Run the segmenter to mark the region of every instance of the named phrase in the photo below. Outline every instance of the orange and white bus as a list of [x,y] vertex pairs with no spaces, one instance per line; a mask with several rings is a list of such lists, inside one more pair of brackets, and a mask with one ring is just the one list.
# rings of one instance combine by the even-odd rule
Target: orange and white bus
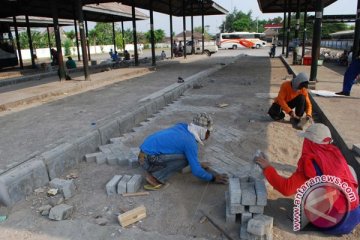
[[221,33],[217,34],[216,42],[218,47],[221,48],[225,49],[229,48],[233,49],[242,48],[259,48],[265,46],[266,46],[266,42],[261,40],[265,35],[262,33],[239,32],[238,32],[234,32],[230,33]]

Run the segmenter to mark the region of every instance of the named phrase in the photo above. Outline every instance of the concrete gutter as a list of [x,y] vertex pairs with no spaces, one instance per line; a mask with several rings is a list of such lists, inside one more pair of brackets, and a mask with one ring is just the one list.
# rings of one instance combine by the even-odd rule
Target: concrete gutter
[[[313,107],[314,110],[318,115],[321,122],[328,126],[331,132],[334,143],[340,150],[344,156],[348,163],[350,165],[353,167],[358,177],[359,175],[360,177],[360,162],[357,158],[353,151],[349,149],[347,145],[339,133],[328,118],[324,113],[311,94],[309,94]],[[298,74],[295,70],[291,68],[291,66],[281,54],[280,58],[283,63],[288,70],[291,75],[292,73],[295,77]]]
[[114,114],[109,121],[98,127],[86,135],[74,140],[70,142],[65,142],[43,153],[36,153],[29,159],[0,174],[0,205],[12,206],[17,202],[23,199],[28,195],[32,194],[35,189],[46,185],[53,179],[62,175],[84,160],[85,154],[96,152],[99,146],[106,144],[112,138],[118,137],[129,131],[138,124],[144,121],[177,99],[189,88],[196,84],[203,78],[208,76],[226,66],[227,65],[220,65],[217,67],[207,69],[185,79],[184,83],[176,83],[139,101],[138,107],[131,112],[125,114],[119,112]]

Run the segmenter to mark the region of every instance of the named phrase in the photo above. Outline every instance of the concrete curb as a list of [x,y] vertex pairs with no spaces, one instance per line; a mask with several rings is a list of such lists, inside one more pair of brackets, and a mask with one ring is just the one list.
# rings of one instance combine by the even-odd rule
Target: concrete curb
[[[313,95],[309,94],[313,107],[314,110],[318,115],[322,123],[329,127],[330,131],[331,131],[332,137],[334,140],[334,144],[339,147],[340,150],[344,156],[348,163],[350,165],[353,167],[358,177],[359,175],[360,177],[360,162],[357,160],[355,155],[351,149],[349,149],[345,142],[340,135],[331,122],[327,117],[315,100],[312,96]],[[282,55],[281,54],[280,58],[289,72],[295,76],[297,76],[297,72],[293,69],[292,69],[290,65]]]
[[[119,112],[112,115],[114,120],[106,122],[86,135],[77,139],[72,142],[64,142],[52,149],[37,155],[33,158],[18,165],[4,172],[0,176],[0,204],[7,206],[12,206],[17,202],[23,199],[37,188],[46,185],[49,181],[62,175],[83,160],[86,154],[95,152],[99,146],[108,143],[110,139],[119,136],[129,131],[134,127],[162,109],[167,105],[170,104],[182,95],[187,89],[191,87],[201,79],[217,71],[227,65],[220,65],[220,66],[202,71],[186,79],[185,83],[179,84],[174,84],[145,98],[147,100],[139,101],[139,105],[135,110],[124,115]],[[34,162],[35,166],[30,164]]]

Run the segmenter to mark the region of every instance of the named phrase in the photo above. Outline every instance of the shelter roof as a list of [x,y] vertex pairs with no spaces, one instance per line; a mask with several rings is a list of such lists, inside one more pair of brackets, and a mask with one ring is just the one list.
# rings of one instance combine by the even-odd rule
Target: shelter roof
[[[198,32],[194,32],[194,39],[198,39],[196,40],[202,39],[202,34]],[[175,36],[176,40],[183,40],[183,32],[180,33]],[[192,36],[191,31],[186,31],[185,34],[187,40],[192,38],[190,37]]]
[[[54,1],[44,0],[4,0],[0,9],[0,17],[9,17],[15,15],[26,15],[48,17],[52,17],[51,4]],[[183,16],[184,13],[187,16],[193,15],[196,16],[202,15],[202,2],[204,5],[204,15],[215,15],[226,14],[228,11],[213,1],[211,0],[186,0],[182,1],[178,0],[171,0],[172,8],[172,14],[175,16]],[[137,8],[150,9],[150,3],[153,2],[153,9],[154,11],[166,14],[170,14],[170,8],[168,0],[153,1],[149,0],[136,1],[130,0],[121,0],[121,4],[126,4],[131,6],[134,1]],[[59,18],[72,19],[73,17],[75,1],[71,0],[63,0],[61,1],[56,1],[57,7],[59,10]],[[115,0],[84,0],[81,2],[85,5],[90,4],[99,4],[111,2]],[[183,11],[183,3],[185,3],[185,11]],[[89,20],[93,22],[97,20]]]
[[[260,9],[263,13],[268,13],[289,12],[296,12],[297,10],[297,1],[295,0],[258,0],[259,7]],[[300,6],[300,11],[303,12],[305,11],[310,12],[314,12],[315,10],[315,3],[316,1],[303,0],[299,0]],[[331,4],[335,2],[337,0],[322,0],[324,8]],[[290,2],[289,6],[285,6],[285,2]]]
[[[38,17],[29,16],[29,23],[30,27],[52,27],[53,25],[53,20],[52,18]],[[16,18],[18,28],[19,27],[26,27],[26,21],[25,16],[17,16]],[[74,24],[73,20],[59,19],[59,25],[62,26],[70,26]],[[0,18],[0,23],[6,23],[10,26],[14,26],[13,19],[12,17],[7,17],[9,18]]]
[[283,28],[283,24],[265,24],[264,27],[266,29],[279,29]]
[[[95,4],[83,7],[84,11],[84,20],[99,22],[127,21],[132,20],[131,7],[123,5],[119,3],[113,3],[113,1],[91,1],[83,0],[83,3],[106,2],[110,2],[108,3],[99,5]],[[14,15],[26,15],[52,18],[52,7],[51,5],[53,1],[43,0],[7,0],[3,1],[0,10],[0,17],[11,17]],[[58,11],[58,17],[64,19],[74,19],[75,1],[69,0],[64,0],[60,1],[56,0],[56,4]],[[147,16],[143,13],[137,10],[135,13],[137,21],[147,19]]]
[[[322,22],[329,23],[349,22],[355,22],[356,20],[356,16],[355,14],[353,15],[324,15],[322,18]],[[314,16],[309,16],[308,19],[309,22],[311,22],[315,19]]]

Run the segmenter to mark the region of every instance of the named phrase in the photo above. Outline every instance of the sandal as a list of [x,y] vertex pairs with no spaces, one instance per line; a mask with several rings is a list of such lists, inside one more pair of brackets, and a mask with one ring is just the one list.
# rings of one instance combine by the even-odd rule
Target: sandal
[[144,187],[145,190],[154,191],[156,191],[161,190],[166,188],[171,184],[167,183],[165,184],[159,184],[155,186],[154,186],[150,184],[145,184]]

